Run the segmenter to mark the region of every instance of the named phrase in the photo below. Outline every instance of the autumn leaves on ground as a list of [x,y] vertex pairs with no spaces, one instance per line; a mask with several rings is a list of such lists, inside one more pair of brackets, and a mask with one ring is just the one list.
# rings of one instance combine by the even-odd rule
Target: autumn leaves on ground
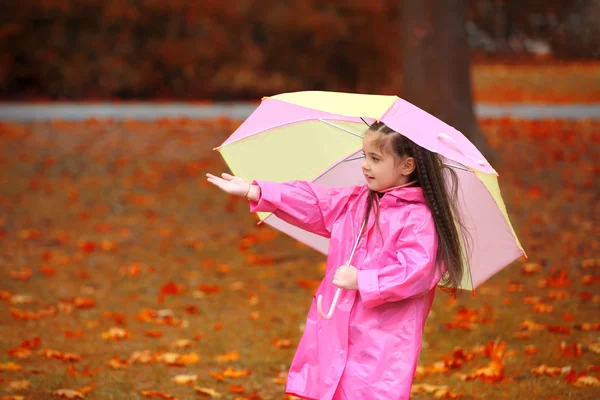
[[[49,399],[53,398],[130,399],[161,398],[283,399],[286,372],[299,339],[312,294],[322,275],[324,257],[269,227],[259,226],[243,200],[230,198],[205,183],[204,172],[223,172],[226,167],[214,149],[242,122],[229,120],[195,121],[179,119],[154,122],[102,121],[0,124],[0,395],[2,399]],[[596,399],[600,388],[600,317],[599,185],[600,121],[520,121],[508,120],[481,120],[482,127],[497,155],[501,186],[510,216],[530,258],[513,264],[478,289],[475,296],[465,292],[455,300],[439,291],[426,329],[422,354],[413,390],[414,398],[513,399]]]

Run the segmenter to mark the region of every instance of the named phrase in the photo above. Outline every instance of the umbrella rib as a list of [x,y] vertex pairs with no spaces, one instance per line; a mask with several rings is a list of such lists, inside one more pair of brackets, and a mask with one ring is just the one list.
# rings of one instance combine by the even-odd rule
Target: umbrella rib
[[362,138],[362,136],[358,134],[347,129],[332,123],[322,118],[319,118],[319,121],[323,122],[329,125],[339,129],[355,136]]
[[365,158],[363,157],[365,156],[361,156],[359,157],[348,159],[343,160],[342,162],[346,162],[353,161],[361,159]]
[[453,168],[469,172],[473,172],[472,170],[468,168],[455,165],[446,163],[442,163],[442,165],[452,168]]

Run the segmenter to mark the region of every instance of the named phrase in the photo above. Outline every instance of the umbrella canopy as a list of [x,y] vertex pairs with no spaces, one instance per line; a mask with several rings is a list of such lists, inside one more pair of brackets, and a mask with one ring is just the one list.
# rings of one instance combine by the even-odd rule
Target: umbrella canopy
[[[510,222],[499,188],[496,172],[474,145],[460,132],[426,112],[397,96],[389,96],[313,91],[304,91],[263,98],[260,105],[218,149],[233,173],[249,181],[256,179],[277,182],[296,180],[311,181],[331,188],[366,184],[362,170],[362,136],[372,122],[380,121],[419,145],[439,154],[445,164],[455,169],[459,182],[458,210],[468,234],[463,233],[463,242],[467,243],[462,288],[472,290],[504,267],[525,254]],[[261,220],[322,253],[327,253],[329,240],[291,225],[270,213],[258,213]]]

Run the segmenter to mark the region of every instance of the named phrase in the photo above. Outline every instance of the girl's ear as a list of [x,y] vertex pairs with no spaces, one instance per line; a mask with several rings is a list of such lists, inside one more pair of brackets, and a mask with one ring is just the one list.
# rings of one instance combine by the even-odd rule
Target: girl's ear
[[408,176],[412,174],[415,169],[415,161],[413,157],[407,157],[403,162],[401,168],[401,173],[406,176]]

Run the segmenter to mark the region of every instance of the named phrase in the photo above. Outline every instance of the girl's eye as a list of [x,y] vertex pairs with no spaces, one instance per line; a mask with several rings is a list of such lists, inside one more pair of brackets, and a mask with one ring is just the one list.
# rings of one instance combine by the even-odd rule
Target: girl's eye
[[373,161],[377,162],[380,160],[376,157],[372,157]]

